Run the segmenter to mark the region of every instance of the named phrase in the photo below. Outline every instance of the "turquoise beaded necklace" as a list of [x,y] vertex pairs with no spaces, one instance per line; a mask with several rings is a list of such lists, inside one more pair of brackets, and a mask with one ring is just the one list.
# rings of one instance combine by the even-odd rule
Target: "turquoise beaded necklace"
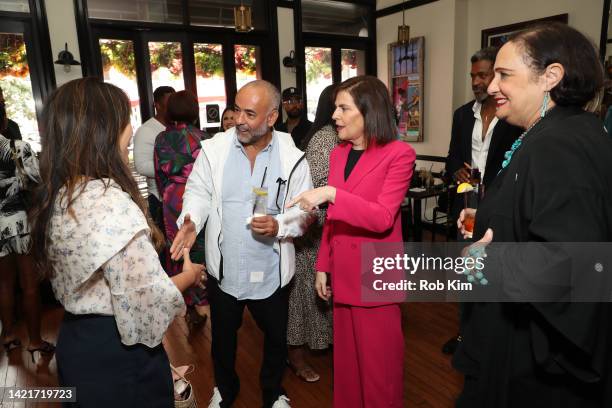
[[506,168],[510,162],[512,157],[514,153],[521,145],[524,138],[533,127],[539,123],[543,116],[541,116],[528,128],[521,134],[513,144],[510,150],[505,152],[504,156],[504,160],[502,163],[502,169]]

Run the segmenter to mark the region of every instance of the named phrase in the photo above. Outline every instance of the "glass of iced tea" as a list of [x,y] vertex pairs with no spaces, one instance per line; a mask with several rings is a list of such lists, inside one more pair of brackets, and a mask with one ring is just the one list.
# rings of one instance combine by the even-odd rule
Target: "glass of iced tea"
[[478,209],[478,187],[475,187],[469,183],[461,183],[457,189],[457,193],[463,194],[464,204],[464,218],[462,224],[465,231],[468,232],[467,238],[471,238],[473,233],[475,221],[475,216],[474,211],[468,211],[468,209]]

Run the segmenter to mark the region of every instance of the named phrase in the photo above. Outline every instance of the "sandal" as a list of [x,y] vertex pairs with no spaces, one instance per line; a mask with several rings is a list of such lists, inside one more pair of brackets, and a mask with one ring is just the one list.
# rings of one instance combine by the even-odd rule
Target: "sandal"
[[31,355],[32,362],[35,363],[34,353],[36,352],[40,352],[42,354],[49,355],[53,355],[55,351],[55,345],[46,341],[43,341],[41,346],[37,348],[33,349],[29,349],[29,347],[27,350]]
[[6,352],[8,353],[13,350],[17,348],[21,347],[21,343],[20,339],[16,338],[3,343],[3,346]]
[[296,376],[304,381],[308,383],[312,383],[316,382],[320,380],[320,375],[314,371],[312,367],[307,364],[303,367],[301,369],[297,369],[289,360],[287,363]]

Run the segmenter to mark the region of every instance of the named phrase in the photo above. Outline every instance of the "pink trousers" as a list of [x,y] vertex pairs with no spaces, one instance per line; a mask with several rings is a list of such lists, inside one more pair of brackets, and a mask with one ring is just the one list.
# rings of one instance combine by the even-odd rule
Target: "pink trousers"
[[334,336],[334,408],[403,408],[403,389],[404,341],[401,323],[401,314],[399,305],[390,305],[368,308],[338,304],[334,304],[333,318]]

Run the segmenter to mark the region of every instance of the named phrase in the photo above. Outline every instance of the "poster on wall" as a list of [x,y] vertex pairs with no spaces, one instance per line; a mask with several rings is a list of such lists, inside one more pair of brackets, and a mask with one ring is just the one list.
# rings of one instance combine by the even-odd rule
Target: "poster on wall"
[[388,52],[389,60],[389,86],[395,110],[396,121],[400,140],[408,142],[423,142],[423,98],[424,80],[423,76],[424,68],[424,37],[417,37],[404,44],[398,43],[389,44]]

